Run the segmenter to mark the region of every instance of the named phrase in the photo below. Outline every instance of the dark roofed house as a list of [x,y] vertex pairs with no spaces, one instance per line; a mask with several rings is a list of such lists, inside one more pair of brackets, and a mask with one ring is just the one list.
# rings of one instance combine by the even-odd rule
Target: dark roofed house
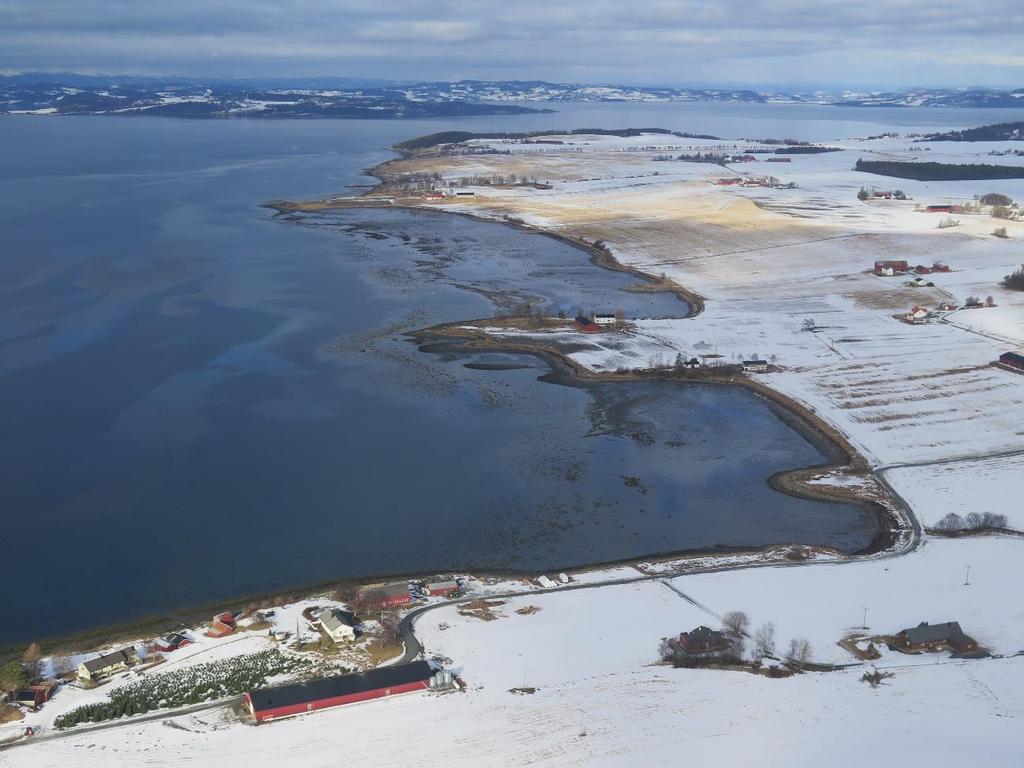
[[587,333],[596,333],[601,331],[599,325],[589,318],[581,315],[575,318],[575,325],[578,330]]
[[948,648],[957,653],[963,653],[977,650],[977,642],[963,632],[958,622],[953,621],[932,625],[927,622],[921,622],[918,626],[900,631],[896,636],[896,645],[905,650],[918,651],[922,650],[933,651]]
[[1000,355],[999,359],[999,363],[1004,366],[1017,370],[1024,371],[1024,355],[1012,352],[1007,352]]
[[718,655],[729,651],[733,648],[731,641],[722,633],[704,626],[699,626],[689,632],[682,633],[673,643],[676,649],[684,656],[696,658]]
[[359,673],[324,678],[305,683],[297,683],[279,687],[258,689],[244,695],[246,705],[257,722],[261,722],[372,699],[427,689],[434,670],[427,661],[408,663],[382,667]]
[[140,661],[139,657],[134,648],[127,647],[120,650],[91,659],[80,664],[78,668],[78,677],[87,681],[94,681],[100,678],[109,676],[127,669]]

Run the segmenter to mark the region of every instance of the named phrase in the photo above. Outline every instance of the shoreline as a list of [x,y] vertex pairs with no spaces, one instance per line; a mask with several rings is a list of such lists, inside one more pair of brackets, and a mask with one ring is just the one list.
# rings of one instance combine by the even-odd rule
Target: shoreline
[[[744,387],[763,398],[776,415],[828,457],[825,463],[778,472],[766,479],[772,489],[791,496],[820,501],[860,504],[874,515],[879,529],[867,548],[848,554],[796,542],[749,547],[725,545],[672,551],[612,561],[551,568],[576,573],[697,557],[723,559],[740,553],[759,554],[783,547],[799,546],[838,554],[843,561],[904,553],[916,547],[922,528],[907,505],[873,471],[869,463],[840,432],[800,403],[747,376],[685,377],[666,371],[648,375],[605,373],[588,370],[560,350],[538,343],[497,341],[478,328],[476,337],[465,336],[465,328],[483,320],[445,323],[406,334],[422,345],[458,339],[475,349],[533,354],[553,363],[554,376],[560,369],[573,381],[622,381],[650,379]],[[704,310],[706,298],[674,281],[653,276],[618,261],[610,249],[599,241],[591,242],[525,223],[512,216],[496,217],[420,204],[414,199],[383,205],[360,199],[380,193],[387,180],[384,168],[409,156],[409,152],[364,171],[379,182],[356,198],[344,201],[299,203],[281,200],[260,205],[287,219],[289,214],[342,209],[393,208],[463,216],[481,222],[504,224],[528,233],[548,237],[586,252],[594,266],[634,276],[650,287],[643,290],[671,292],[689,307],[684,319],[694,318]],[[127,622],[93,627],[62,635],[37,638],[38,642],[63,649],[69,643],[84,642],[94,647],[150,629],[157,634],[173,623],[179,625],[224,608],[272,599],[286,595],[302,597],[388,579],[410,577],[422,574],[404,573],[338,579],[216,600],[198,606],[173,608]],[[888,505],[854,487],[811,483],[812,476],[827,472],[874,477]],[[446,570],[518,578],[538,570],[487,570],[466,566]],[[24,642],[0,646],[0,660],[25,648]]]

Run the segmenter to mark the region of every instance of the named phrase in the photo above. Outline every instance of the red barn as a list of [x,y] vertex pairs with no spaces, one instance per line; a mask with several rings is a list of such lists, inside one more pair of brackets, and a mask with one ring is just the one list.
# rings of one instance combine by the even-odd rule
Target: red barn
[[874,273],[877,275],[881,275],[885,269],[890,269],[894,272],[907,272],[909,268],[907,260],[878,260],[874,262]]
[[388,607],[406,604],[413,600],[407,583],[390,583],[388,584],[366,587],[360,590],[359,597],[372,605],[383,607]]
[[580,315],[575,318],[575,325],[577,330],[586,333],[597,333],[601,331],[601,329],[592,319]]
[[258,723],[332,707],[427,689],[433,672],[431,665],[425,660],[411,663],[382,667],[360,673],[324,678],[305,683],[299,683],[273,688],[258,689],[244,695],[245,704]]

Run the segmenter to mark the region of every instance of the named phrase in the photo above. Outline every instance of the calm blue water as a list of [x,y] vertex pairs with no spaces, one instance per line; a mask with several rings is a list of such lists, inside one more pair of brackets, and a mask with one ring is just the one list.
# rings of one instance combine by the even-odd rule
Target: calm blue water
[[859,509],[793,499],[767,489],[764,478],[781,469],[817,463],[823,456],[755,397],[739,390],[646,383],[574,387],[537,382],[550,369],[538,359],[506,355],[458,356],[420,352],[401,332],[444,321],[489,316],[492,291],[549,307],[615,306],[650,315],[683,314],[686,308],[670,296],[623,293],[634,278],[593,268],[583,253],[550,239],[458,218],[401,212],[353,211],[307,226],[278,220],[259,204],[277,198],[313,197],[367,182],[360,170],[381,161],[392,142],[435,130],[646,125],[728,134],[831,138],[899,125],[959,126],[994,120],[952,111],[890,110],[618,104],[567,106],[557,115],[448,121],[182,121],[154,119],[0,117],[0,515],[6,552],[43,566],[9,568],[0,582],[0,643],[22,641],[214,599],[339,577],[466,566],[539,569],[715,545],[752,545],[797,540],[856,550],[872,539],[875,524]]

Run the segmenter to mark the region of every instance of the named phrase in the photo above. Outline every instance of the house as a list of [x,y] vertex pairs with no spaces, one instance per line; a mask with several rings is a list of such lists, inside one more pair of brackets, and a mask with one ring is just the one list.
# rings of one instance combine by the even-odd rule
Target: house
[[1005,352],[999,356],[999,364],[1020,371],[1024,372],[1024,355],[1013,352]]
[[603,313],[593,315],[593,322],[599,325],[614,325],[617,321],[616,315],[609,313]]
[[91,682],[110,676],[127,669],[141,661],[134,647],[127,647],[122,649],[84,662],[79,665],[77,674],[80,679]]
[[584,316],[580,315],[575,318],[575,326],[578,331],[586,333],[596,333],[601,331],[601,328],[595,322]]
[[223,612],[214,616],[209,623],[207,631],[204,634],[209,637],[216,638],[224,637],[234,633],[235,629],[235,618],[231,612]]
[[911,323],[919,323],[923,322],[927,319],[929,312],[924,308],[919,306],[915,306],[906,314],[905,319]]
[[895,637],[895,645],[903,650],[914,651],[937,651],[947,647],[957,653],[964,653],[974,651],[978,647],[976,641],[963,632],[957,621],[931,625],[927,622],[922,622],[916,627],[901,630]]
[[27,707],[37,709],[49,700],[58,687],[58,682],[51,680],[31,685],[26,688],[19,689],[13,692],[12,701]]
[[681,633],[677,638],[670,641],[670,645],[682,655],[691,658],[701,658],[718,655],[730,651],[733,646],[732,642],[722,633],[704,626],[699,626],[689,632]]
[[873,198],[892,199],[893,195],[893,191],[873,191]]
[[244,695],[244,703],[256,721],[263,722],[337,706],[426,689],[433,674],[432,666],[424,660],[410,663],[381,667],[358,673],[318,679],[310,682],[292,684],[274,688],[257,689]]
[[173,633],[164,637],[158,639],[152,644],[155,650],[162,653],[167,653],[173,651],[191,644],[192,640],[187,636],[181,633]]
[[913,287],[931,287],[935,284],[927,281],[920,277],[917,277],[910,281],[909,285]]
[[953,206],[950,204],[937,204],[935,205],[929,205],[924,208],[925,212],[932,213],[953,213]]
[[337,608],[330,607],[324,610],[318,615],[318,622],[323,631],[328,634],[335,643],[354,640],[356,636],[355,625],[349,615]]
[[742,367],[744,371],[751,372],[767,372],[768,368],[768,362],[760,359],[756,359],[752,360],[748,360],[742,361]]
[[909,268],[906,260],[878,260],[874,262],[874,274],[882,276],[891,276],[897,272],[907,272]]
[[938,310],[946,312],[954,311],[958,309],[958,307],[956,304],[948,303],[943,303],[939,305]]
[[365,587],[359,591],[359,598],[376,607],[383,608],[406,604],[412,601],[408,584],[404,582],[395,582]]
[[428,582],[424,585],[424,589],[428,595],[435,596],[443,596],[447,597],[460,592],[461,588],[457,581],[453,580],[440,580],[436,581]]
[[701,362],[695,357],[692,357],[685,363],[688,368],[697,368],[701,366]]

